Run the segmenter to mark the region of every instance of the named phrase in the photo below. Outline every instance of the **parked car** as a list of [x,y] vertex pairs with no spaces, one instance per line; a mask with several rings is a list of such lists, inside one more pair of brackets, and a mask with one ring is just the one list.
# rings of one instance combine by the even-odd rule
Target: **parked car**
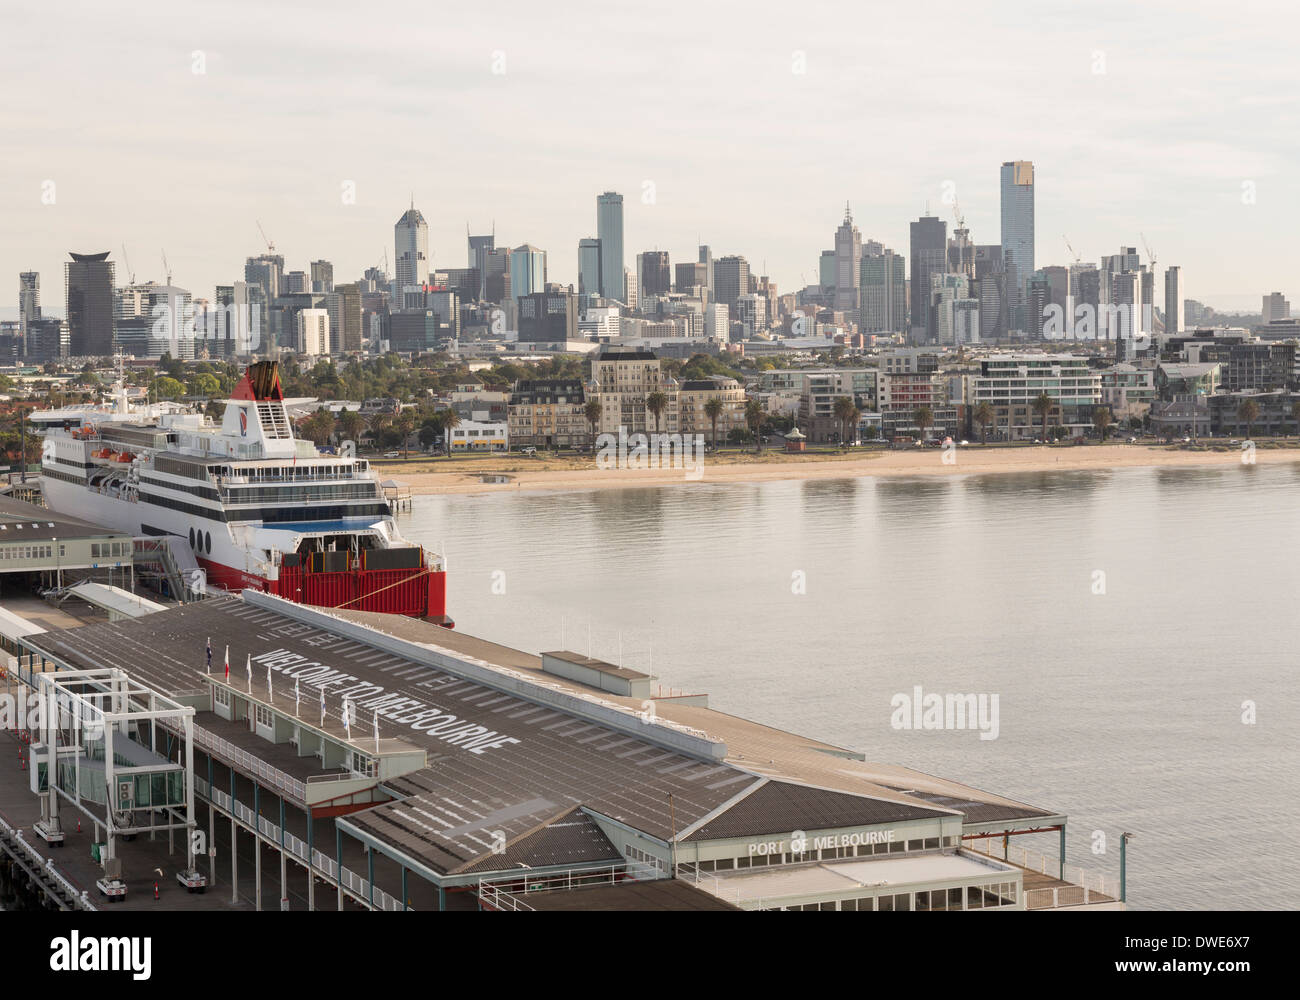
[[537,452],[537,448],[532,446],[528,446],[521,449],[521,454],[528,456],[535,456]]
[[401,457],[401,453],[397,451],[392,451],[386,452],[382,456],[386,459],[397,459]]

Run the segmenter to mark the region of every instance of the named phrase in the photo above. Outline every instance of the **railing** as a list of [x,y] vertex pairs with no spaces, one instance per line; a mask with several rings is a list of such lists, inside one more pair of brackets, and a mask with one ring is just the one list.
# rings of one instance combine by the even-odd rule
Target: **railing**
[[303,782],[290,776],[214,734],[196,727],[194,731],[195,745],[220,757],[224,757],[227,763],[233,764],[257,776],[265,784],[284,792],[299,802],[306,803],[306,790]]
[[[1053,877],[1061,877],[1071,885],[1028,890],[1024,892],[1027,909],[1080,905],[1091,903],[1115,901],[1120,897],[1119,881],[1098,872],[1090,872],[1079,866],[1066,864],[1062,869],[1058,859],[1014,845],[1007,845],[1005,860],[1017,866]],[[1002,853],[994,848],[999,838],[981,838],[963,842],[963,848],[998,859]]]
[[482,903],[495,910],[535,910],[520,897],[531,892],[563,890],[600,885],[614,885],[624,881],[658,880],[666,877],[666,872],[654,865],[636,862],[619,862],[606,865],[582,866],[557,872],[534,874],[522,869],[517,876],[497,876],[491,879],[481,879],[478,886],[478,895]]
[[3,838],[9,843],[21,848],[39,870],[41,878],[47,878],[58,884],[68,896],[68,905],[93,912],[98,910],[89,900],[87,891],[76,886],[55,869],[53,858],[45,859],[31,844],[27,843],[21,829],[13,827],[4,817],[0,815],[0,833],[7,835]]
[[[262,837],[278,846],[283,842],[284,850],[296,857],[306,865],[308,861],[308,845],[303,839],[284,829],[281,842],[282,831],[280,827],[266,817],[257,815],[246,804],[237,801],[232,804],[229,794],[209,786],[205,779],[195,778],[195,790],[209,798],[216,805]],[[311,867],[336,885],[341,882],[344,890],[364,905],[371,905],[370,884],[367,879],[345,867],[341,868],[338,862],[316,849],[311,849]],[[373,895],[373,908],[377,910],[400,911],[409,909],[402,901],[376,886]]]

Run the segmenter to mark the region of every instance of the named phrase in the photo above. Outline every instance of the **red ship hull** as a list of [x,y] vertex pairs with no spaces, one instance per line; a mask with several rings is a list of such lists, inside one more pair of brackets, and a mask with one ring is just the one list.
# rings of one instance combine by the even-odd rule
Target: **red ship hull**
[[432,571],[420,568],[368,570],[356,568],[335,572],[313,572],[301,566],[281,566],[279,579],[272,580],[231,568],[210,560],[200,559],[210,585],[228,590],[255,589],[296,602],[314,606],[403,615],[431,620],[447,627],[455,625],[446,615],[446,571]]

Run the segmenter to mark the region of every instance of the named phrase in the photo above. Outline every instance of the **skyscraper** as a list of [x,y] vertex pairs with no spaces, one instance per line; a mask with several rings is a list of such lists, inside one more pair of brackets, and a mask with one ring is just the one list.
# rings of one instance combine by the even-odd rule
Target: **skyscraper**
[[495,232],[487,235],[471,235],[467,223],[468,267],[477,269],[479,277],[479,288],[476,296],[481,300],[484,296],[486,281],[486,265],[487,255],[495,249]]
[[741,295],[749,294],[750,276],[749,266],[746,258],[739,256],[725,256],[714,261],[715,298],[718,303],[728,306],[731,314],[735,315],[737,301]]
[[324,260],[312,261],[310,268],[310,291],[319,294],[327,294],[333,292],[334,288],[333,277],[333,266],[331,262]]
[[654,250],[637,255],[637,270],[639,281],[639,291],[641,296],[656,296],[668,294],[671,290],[671,271],[668,251]]
[[40,295],[40,281],[38,272],[20,272],[19,277],[19,333],[26,335],[28,323],[33,320],[41,318]]
[[836,230],[834,243],[835,263],[835,310],[855,313],[859,306],[860,267],[862,252],[860,231],[853,224],[850,208],[847,202],[845,216],[840,227]]
[[913,342],[920,343],[934,341],[936,330],[930,307],[931,291],[931,274],[946,273],[947,242],[946,237],[946,223],[937,217],[926,214],[910,224],[910,320]]
[[1013,329],[1028,330],[1029,322],[1026,307],[1027,283],[1035,268],[1034,225],[1034,174],[1032,161],[1009,161],[1003,163],[1001,169],[1001,239],[1007,279],[1006,289]]
[[1167,335],[1175,335],[1181,332],[1184,326],[1184,298],[1181,280],[1181,268],[1177,266],[1166,267],[1165,276],[1164,301],[1164,330]]
[[624,252],[623,195],[613,192],[605,192],[597,197],[597,237],[600,241],[602,259],[601,270],[603,283],[600,290],[602,296],[624,302],[625,298],[624,279]]
[[580,296],[600,295],[602,286],[602,262],[601,241],[597,238],[585,238],[580,240],[578,251],[579,277],[578,288]]
[[546,253],[534,246],[525,244],[513,249],[510,256],[511,282],[510,295],[516,301],[523,296],[544,291],[546,283]]
[[244,279],[246,283],[261,287],[262,301],[268,305],[281,294],[284,269],[284,259],[282,255],[264,254],[256,257],[250,257],[246,259]]
[[711,247],[707,245],[700,245],[698,249],[698,262],[706,265],[706,286],[711,293],[715,290],[714,278],[714,262]]
[[108,259],[109,251],[95,254],[69,253],[72,259],[65,263],[66,300],[70,354],[79,357],[108,357],[114,353],[114,263]]
[[887,248],[882,254],[862,257],[860,268],[860,304],[859,327],[861,333],[905,332],[906,313],[905,270],[904,258]]
[[395,225],[395,260],[397,293],[399,298],[405,288],[422,286],[428,280],[428,226],[423,216],[412,204]]
[[1281,292],[1275,292],[1264,296],[1262,302],[1262,321],[1265,326],[1274,320],[1290,319],[1290,303]]

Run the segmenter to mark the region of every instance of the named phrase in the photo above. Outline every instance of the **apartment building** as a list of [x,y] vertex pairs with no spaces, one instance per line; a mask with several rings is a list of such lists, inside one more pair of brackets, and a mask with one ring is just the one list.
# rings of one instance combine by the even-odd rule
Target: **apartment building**
[[1033,439],[1041,435],[1043,418],[1033,410],[1034,401],[1044,393],[1052,400],[1052,407],[1047,416],[1047,426],[1061,425],[1067,428],[1072,437],[1091,431],[1093,412],[1101,402],[1101,373],[1090,368],[1086,357],[1073,355],[1015,354],[992,356],[982,361],[980,374],[974,380],[971,402],[975,406],[988,402],[995,413],[989,436],[1008,440]]
[[657,391],[667,396],[667,403],[658,421],[658,430],[663,433],[680,433],[677,384],[663,373],[659,358],[651,351],[640,349],[606,348],[592,360],[592,382],[588,395],[600,400],[602,411],[599,426],[600,433],[617,433],[620,427],[625,427],[628,434],[652,432],[656,429],[656,422],[646,405],[647,398]]
[[508,414],[509,436],[515,447],[531,446],[568,448],[590,445],[593,437],[590,423],[585,416],[586,395],[582,381],[577,379],[552,379],[548,380],[520,380],[515,383],[509,396]]

